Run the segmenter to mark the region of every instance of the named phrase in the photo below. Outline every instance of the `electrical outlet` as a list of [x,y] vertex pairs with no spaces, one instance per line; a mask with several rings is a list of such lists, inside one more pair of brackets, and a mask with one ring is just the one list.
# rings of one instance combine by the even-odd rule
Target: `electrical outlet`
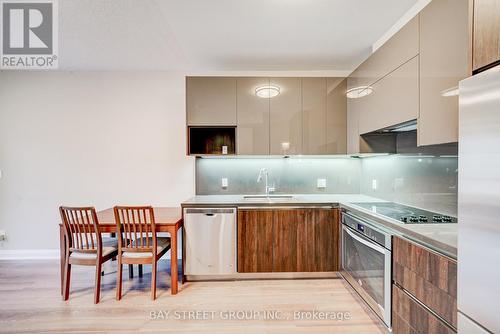
[[377,181],[376,179],[372,179],[372,190],[376,190],[377,188]]
[[317,179],[317,188],[322,189],[326,188],[326,179],[322,178],[323,179]]
[[221,180],[221,184],[222,188],[227,188],[228,186],[228,179],[226,178],[222,178]]

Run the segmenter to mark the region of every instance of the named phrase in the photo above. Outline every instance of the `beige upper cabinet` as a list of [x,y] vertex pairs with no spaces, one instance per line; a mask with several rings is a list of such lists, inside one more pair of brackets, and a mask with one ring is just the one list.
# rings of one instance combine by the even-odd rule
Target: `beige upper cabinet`
[[359,112],[359,133],[363,134],[405,122],[417,119],[419,110],[419,91],[418,68],[418,55],[372,85],[374,91],[369,95],[357,100],[362,100],[363,107]]
[[326,150],[325,154],[343,154],[347,153],[347,100],[346,96],[347,80],[346,78],[326,78]]
[[419,51],[418,38],[418,28],[419,22],[417,16],[411,20],[354,71],[349,77],[347,89],[355,87],[370,85],[377,81],[401,65],[417,55]]
[[236,78],[230,77],[186,77],[186,97],[187,123],[189,126],[198,125],[236,125],[237,116],[236,115]]
[[327,126],[326,122],[327,118],[326,101],[327,103],[326,96],[327,85],[326,78],[302,78],[302,97],[303,139],[303,154],[315,155],[326,154],[326,146]]
[[500,64],[500,0],[470,0],[473,4],[472,16],[472,67],[473,71],[481,70],[490,66]]
[[264,78],[247,77],[249,78],[237,78],[237,152],[241,155],[268,155],[270,151],[270,115],[269,111],[270,103],[270,99],[257,97],[254,90],[260,86],[269,85],[269,78]]
[[418,134],[417,138],[419,146],[439,144],[459,141],[458,140],[458,83],[467,76],[468,68],[468,26],[467,22],[468,14],[468,0],[434,0],[420,12],[420,111],[418,121]]
[[270,154],[275,155],[302,154],[302,101],[301,78],[270,78],[270,84],[280,87],[280,94],[270,99]]

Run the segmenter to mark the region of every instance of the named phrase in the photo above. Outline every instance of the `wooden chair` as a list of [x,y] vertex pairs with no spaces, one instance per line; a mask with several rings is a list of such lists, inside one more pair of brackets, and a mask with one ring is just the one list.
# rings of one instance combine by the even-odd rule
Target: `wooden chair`
[[120,300],[122,296],[122,278],[123,264],[151,264],[152,268],[151,295],[152,300],[156,300],[156,287],[157,265],[158,260],[170,249],[170,237],[157,237],[155,225],[154,212],[152,206],[139,206],[133,207],[119,206],[115,206],[114,209],[115,220],[117,225],[117,231],[121,231],[118,235],[118,270],[116,299]]
[[94,303],[98,303],[100,299],[100,289],[102,266],[105,262],[117,256],[118,250],[117,251],[118,242],[116,238],[111,238],[103,239],[99,231],[97,214],[93,207],[65,207],[61,206],[59,210],[64,227],[66,247],[65,262],[63,285],[63,300],[68,300],[70,289],[71,265],[75,265],[96,266],[95,277]]

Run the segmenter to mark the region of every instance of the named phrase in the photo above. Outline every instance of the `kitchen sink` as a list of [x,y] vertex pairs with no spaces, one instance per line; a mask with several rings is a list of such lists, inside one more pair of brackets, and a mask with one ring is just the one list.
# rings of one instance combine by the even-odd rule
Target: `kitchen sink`
[[256,202],[287,202],[295,200],[295,197],[290,195],[268,195],[270,196],[262,195],[248,195],[243,197],[245,201]]

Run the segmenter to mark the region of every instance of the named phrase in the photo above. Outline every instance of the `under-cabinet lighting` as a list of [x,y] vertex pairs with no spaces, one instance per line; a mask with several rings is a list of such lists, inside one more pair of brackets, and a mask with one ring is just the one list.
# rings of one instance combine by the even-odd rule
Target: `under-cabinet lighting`
[[265,86],[260,86],[255,89],[255,93],[257,97],[264,98],[272,98],[280,94],[280,88],[279,86],[271,85],[263,85]]
[[354,99],[364,97],[371,94],[373,91],[373,87],[369,86],[358,86],[360,87],[355,87],[350,89],[346,91],[346,94],[347,98]]

